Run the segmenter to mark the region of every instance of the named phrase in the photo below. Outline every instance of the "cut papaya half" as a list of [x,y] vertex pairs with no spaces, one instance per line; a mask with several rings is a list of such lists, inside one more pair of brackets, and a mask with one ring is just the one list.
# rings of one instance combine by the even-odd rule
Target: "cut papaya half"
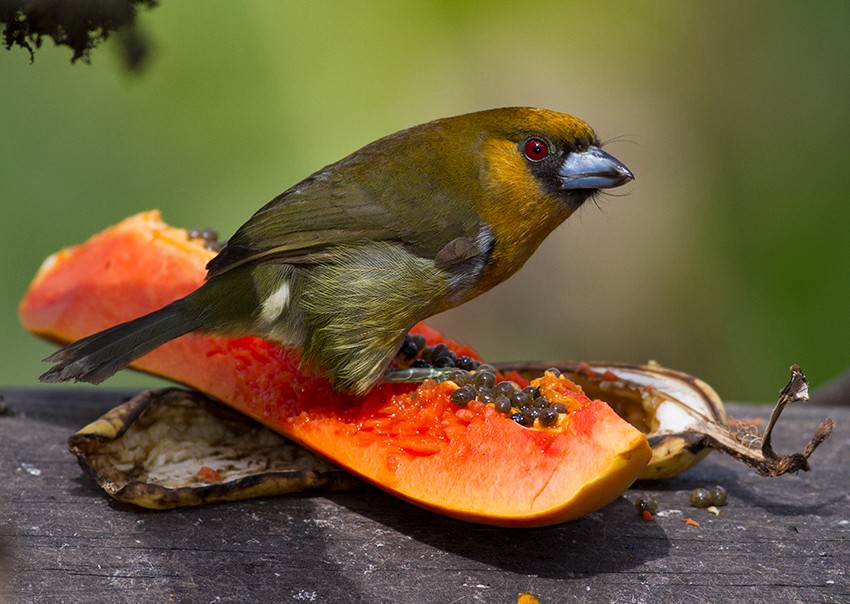
[[[255,337],[228,338],[189,333],[135,361],[133,368],[162,376],[207,393],[384,490],[423,508],[464,520],[500,526],[527,527],[549,525],[581,517],[613,501],[631,485],[650,460],[651,450],[643,433],[621,418],[602,400],[591,400],[569,379],[547,375],[542,386],[567,409],[551,427],[523,426],[491,406],[474,400],[459,407],[450,398],[459,387],[454,382],[380,385],[363,397],[337,394],[323,377],[300,371],[298,354]],[[204,281],[206,263],[214,256],[201,239],[163,223],[156,211],[135,215],[79,245],[56,253],[44,262],[19,307],[22,323],[31,333],[64,344],[156,309],[194,290]],[[425,336],[429,346],[442,342],[459,354],[475,354],[420,323],[414,331]]]

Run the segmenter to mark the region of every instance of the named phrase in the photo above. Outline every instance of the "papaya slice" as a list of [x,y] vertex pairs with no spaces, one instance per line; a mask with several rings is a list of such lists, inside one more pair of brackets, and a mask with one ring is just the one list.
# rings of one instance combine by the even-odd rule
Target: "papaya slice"
[[[454,382],[380,385],[363,397],[336,394],[323,377],[301,372],[297,353],[253,337],[230,338],[189,333],[137,360],[132,367],[177,381],[212,396],[384,490],[423,508],[464,520],[500,526],[529,527],[553,524],[581,517],[610,503],[630,486],[650,460],[651,452],[645,436],[601,401],[588,399],[572,381],[563,378],[546,382],[569,409],[552,428],[524,427],[476,400],[461,408],[449,399],[458,386]],[[214,255],[200,239],[163,223],[157,211],[135,215],[78,245],[58,252],[44,261],[19,307],[21,322],[32,333],[63,344],[151,311],[195,289],[203,282],[206,262]],[[420,323],[414,330],[424,335],[430,346],[442,342],[459,354],[475,354]]]

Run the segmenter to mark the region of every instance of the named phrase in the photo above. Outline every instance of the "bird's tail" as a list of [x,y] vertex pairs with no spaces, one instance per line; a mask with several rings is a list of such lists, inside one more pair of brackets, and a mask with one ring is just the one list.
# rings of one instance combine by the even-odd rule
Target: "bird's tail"
[[132,361],[165,343],[200,327],[200,321],[189,313],[185,297],[142,317],[120,324],[77,341],[59,350],[44,360],[57,364],[39,377],[39,381],[46,382],[82,381],[98,384],[129,365]]

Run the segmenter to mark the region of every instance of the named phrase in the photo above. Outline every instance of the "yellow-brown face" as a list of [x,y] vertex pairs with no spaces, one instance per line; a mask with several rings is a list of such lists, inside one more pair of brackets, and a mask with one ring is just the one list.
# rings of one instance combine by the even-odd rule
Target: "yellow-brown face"
[[600,189],[619,186],[633,179],[631,172],[620,162],[600,149],[597,136],[586,123],[572,116],[542,109],[510,108],[475,114],[488,123],[482,125],[483,139],[480,144],[482,164],[481,185],[485,194],[478,199],[477,211],[490,228],[495,241],[488,269],[482,275],[482,287],[489,288],[519,269],[551,231],[573,213],[585,201]]

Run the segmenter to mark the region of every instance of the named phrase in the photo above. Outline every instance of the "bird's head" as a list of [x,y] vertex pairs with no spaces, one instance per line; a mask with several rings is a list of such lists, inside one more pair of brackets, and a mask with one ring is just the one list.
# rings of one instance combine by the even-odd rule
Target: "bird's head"
[[566,217],[597,191],[620,186],[635,178],[630,170],[618,160],[601,149],[598,137],[588,124],[573,116],[543,109],[527,108],[504,108],[481,112],[468,116],[481,121],[479,128],[481,133],[480,150],[482,165],[482,186],[495,198],[501,198],[501,203],[508,203],[523,217],[529,217],[546,211],[545,205],[553,204],[560,206],[555,212],[559,214],[566,212]]
[[491,260],[490,276],[495,283],[516,270],[525,262],[548,234],[598,191],[623,185],[635,178],[630,170],[621,162],[601,149],[599,139],[588,124],[572,116],[544,109],[526,108],[502,108],[451,118],[458,121],[455,127],[476,137],[475,152],[480,194],[470,196],[477,213],[490,229],[496,242]]

